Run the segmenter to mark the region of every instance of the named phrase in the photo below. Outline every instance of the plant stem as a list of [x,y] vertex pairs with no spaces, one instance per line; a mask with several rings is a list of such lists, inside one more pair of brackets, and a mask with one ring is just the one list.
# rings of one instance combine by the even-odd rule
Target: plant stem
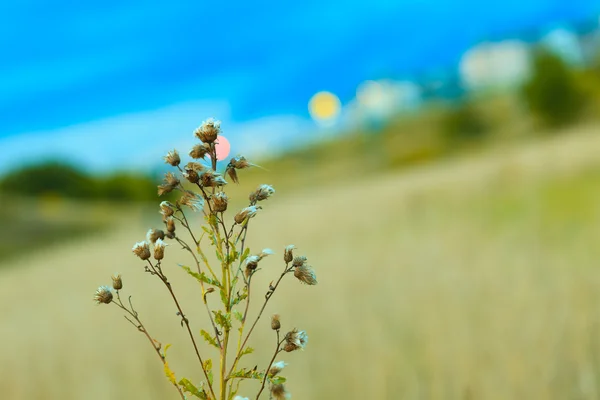
[[[157,346],[155,342],[149,334],[147,330],[138,316],[138,313],[133,310],[133,305],[131,311],[123,305],[119,295],[119,291],[116,291],[118,300],[118,303],[114,301],[112,302],[133,317],[137,323],[137,325],[130,320],[125,316],[125,318],[141,332],[145,335],[154,349],[164,366],[166,363],[164,356],[160,352],[160,346]],[[173,383],[179,394],[181,398],[185,400],[186,398],[179,386],[175,383]]]
[[256,400],[258,400],[261,394],[264,389],[269,373],[269,371],[277,355],[280,351],[280,347],[283,341],[280,341],[279,336],[279,330],[276,331],[277,337],[277,344],[276,349],[270,362],[265,372],[264,378],[263,378],[261,387],[256,397]]
[[[156,266],[158,270],[157,274],[161,280],[167,288],[178,310],[183,323],[185,323],[188,333],[194,348],[195,352],[200,363],[205,377],[213,398],[217,399],[212,386],[210,382],[204,363],[200,354],[195,340],[189,324],[189,321],[183,312],[181,307],[174,292],[173,293],[172,287],[166,276],[162,272],[160,268],[160,260]],[[155,267],[149,259],[148,262],[155,271],[156,271]]]

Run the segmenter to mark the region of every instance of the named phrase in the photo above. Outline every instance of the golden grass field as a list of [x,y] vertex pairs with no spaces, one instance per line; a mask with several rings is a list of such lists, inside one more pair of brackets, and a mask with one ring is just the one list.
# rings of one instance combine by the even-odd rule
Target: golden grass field
[[[600,397],[600,141],[598,127],[573,129],[564,135],[492,150],[415,169],[314,188],[307,186],[277,193],[264,204],[264,210],[251,223],[248,242],[254,253],[267,246],[278,253],[266,259],[254,287],[255,293],[280,273],[283,246],[294,243],[316,269],[319,285],[312,287],[301,285],[291,277],[278,289],[266,313],[280,312],[284,329],[296,326],[307,331],[310,338],[305,352],[285,353],[287,386],[294,399],[596,399]],[[147,228],[160,224],[160,214],[126,211],[112,230],[10,259],[13,268],[0,269],[0,338],[3,344],[0,368],[0,399],[177,399],[177,394],[164,377],[162,366],[143,336],[127,323],[115,306],[94,305],[91,299],[98,285],[109,283],[112,272],[122,272],[125,286],[152,335],[163,343],[172,343],[168,359],[176,375],[199,383],[201,374],[173,306],[159,281],[143,272],[143,264],[130,253],[133,243],[143,239]],[[184,307],[195,331],[209,326],[197,286],[175,263],[189,261],[189,255],[168,246],[164,267],[176,290],[182,293]],[[274,338],[267,319],[258,327],[251,345],[259,350],[246,360],[246,367],[264,367],[272,350]],[[243,383],[241,395],[256,393],[256,382]]]

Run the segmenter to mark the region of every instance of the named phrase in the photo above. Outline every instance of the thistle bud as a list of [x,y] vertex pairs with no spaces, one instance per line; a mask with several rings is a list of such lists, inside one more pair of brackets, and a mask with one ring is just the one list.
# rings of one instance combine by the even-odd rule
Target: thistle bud
[[180,203],[189,207],[194,211],[202,211],[204,207],[204,198],[200,195],[196,193],[190,191],[186,191],[180,200]]
[[271,328],[274,330],[278,330],[281,328],[280,319],[280,315],[278,314],[274,314],[271,318]]
[[195,159],[205,159],[206,154],[208,154],[210,150],[210,146],[206,143],[199,143],[201,144],[196,144],[189,153],[190,157],[194,158]]
[[302,265],[297,267],[294,271],[294,276],[303,283],[310,285],[316,285],[317,283],[316,275],[313,269],[307,264]]
[[202,186],[207,187],[212,187],[223,186],[227,184],[227,183],[222,177],[220,174],[215,172],[211,170],[207,170],[200,176]]
[[100,286],[97,290],[94,296],[94,301],[98,304],[108,304],[112,303],[113,295],[109,286]]
[[293,251],[295,248],[295,246],[293,245],[287,245],[284,252],[284,261],[287,263],[291,262],[293,259]]
[[195,136],[203,142],[206,143],[213,143],[216,139],[220,132],[220,126],[221,122],[212,118],[210,118],[205,121],[203,121],[202,125],[194,131]]
[[122,289],[123,285],[121,276],[122,275],[117,273],[111,277],[112,281],[112,285],[115,290],[118,290]]
[[279,362],[274,363],[269,370],[269,375],[272,376],[278,375],[283,369],[284,367],[288,365],[288,364],[283,361],[279,361]]
[[164,157],[165,163],[170,164],[170,165],[175,167],[179,165],[181,161],[180,157],[176,149],[168,152],[168,154]]
[[175,206],[171,203],[167,201],[164,201],[160,203],[160,207],[161,211],[160,212],[164,217],[168,217],[173,215],[175,211]]
[[134,245],[132,249],[133,253],[141,259],[144,260],[148,260],[151,256],[151,255],[148,242],[144,241],[143,242],[139,242]]
[[162,260],[164,257],[164,251],[167,244],[160,239],[158,239],[155,244],[154,247],[154,258],[158,261]]
[[237,224],[241,224],[247,219],[249,219],[255,216],[258,209],[259,208],[255,206],[251,206],[245,208],[239,212],[234,216],[234,220]]
[[248,196],[251,203],[255,204],[258,200],[259,201],[265,200],[272,195],[275,191],[273,187],[269,185],[264,184],[260,186]]
[[173,219],[174,218],[170,216],[166,218],[165,219],[165,223],[168,234],[169,233],[173,234],[175,231],[175,220]]
[[226,211],[228,203],[228,199],[227,195],[223,192],[219,192],[212,196],[211,200],[213,211],[218,212],[222,212]]
[[149,242],[154,244],[158,239],[164,239],[165,235],[165,234],[162,230],[156,229],[149,229],[147,233],[147,239]]
[[283,384],[275,384],[271,386],[271,397],[275,400],[285,400],[290,398],[291,397],[290,393],[286,390]]

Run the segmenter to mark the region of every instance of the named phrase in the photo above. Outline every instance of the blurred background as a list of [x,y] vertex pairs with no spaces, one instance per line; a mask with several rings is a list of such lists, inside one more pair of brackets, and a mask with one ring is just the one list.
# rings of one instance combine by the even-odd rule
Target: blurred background
[[[283,329],[304,328],[311,338],[305,351],[285,354],[287,387],[296,399],[600,399],[600,233],[600,3],[591,0],[469,1],[446,0],[255,2],[45,2],[32,0],[0,3],[0,333],[3,348],[0,366],[0,399],[160,399],[177,398],[151,348],[115,307],[93,305],[93,292],[115,272],[122,272],[125,288],[154,338],[172,345],[168,360],[176,375],[199,383],[201,375],[167,293],[131,253],[131,245],[144,239],[148,227],[161,228],[156,187],[169,168],[161,158],[175,147],[187,163],[195,128],[210,116],[222,121],[224,139],[219,171],[238,153],[263,167],[240,171],[240,185],[227,184],[233,211],[245,205],[248,193],[264,182],[277,189],[249,230],[248,246],[255,253],[268,246],[280,254],[267,259],[255,286],[265,288],[277,276],[284,247],[293,243],[315,268],[320,284],[310,287],[286,280],[265,312],[282,314]],[[165,261],[167,274],[181,295],[194,331],[208,327],[198,287],[176,266],[190,256],[170,245]],[[246,366],[264,368],[273,338],[266,319],[257,329]],[[256,393],[256,382],[243,382],[240,394]],[[198,230],[203,218],[191,216]]]

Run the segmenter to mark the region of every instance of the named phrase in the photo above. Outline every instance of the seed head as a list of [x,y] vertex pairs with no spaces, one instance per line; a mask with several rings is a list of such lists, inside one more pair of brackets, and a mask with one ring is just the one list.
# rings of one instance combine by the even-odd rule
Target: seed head
[[164,257],[164,251],[167,244],[163,241],[163,240],[159,239],[155,242],[154,247],[154,258],[159,261],[163,259]]
[[298,256],[293,259],[293,266],[296,267],[304,265],[307,260],[307,257],[303,256]]
[[276,384],[271,386],[271,393],[272,397],[276,400],[284,400],[292,398],[291,397],[291,393],[287,392],[283,384]]
[[255,216],[257,211],[259,208],[256,206],[250,206],[245,208],[239,212],[234,216],[234,220],[237,224],[241,224],[247,219],[249,219]]
[[293,259],[293,251],[296,247],[293,245],[287,245],[284,251],[284,261],[287,263],[291,262]]
[[172,172],[168,172],[167,174],[166,172],[164,179],[165,183],[173,187],[174,189],[178,184],[179,186],[180,181]]
[[173,189],[173,187],[169,185],[163,184],[158,186],[158,192],[157,190],[158,196],[160,196],[170,193]]
[[249,400],[249,398],[247,397],[235,396],[233,400]]
[[316,275],[312,267],[307,264],[302,265],[297,267],[294,271],[294,275],[297,279],[306,284],[311,285],[316,285],[317,283]]
[[195,184],[199,182],[200,181],[200,177],[197,171],[190,169],[191,170],[186,170],[183,174],[184,177],[191,183]]
[[239,183],[239,179],[238,178],[237,173],[234,167],[230,165],[229,164],[226,168],[226,171],[229,176],[234,183]]
[[132,249],[133,253],[140,258],[140,259],[145,260],[149,259],[151,256],[150,250],[148,242],[144,241],[135,244]]
[[108,304],[112,303],[113,295],[109,286],[100,286],[97,290],[94,296],[94,301],[98,304],[105,303],[103,304]]
[[240,155],[238,155],[230,160],[229,165],[234,168],[237,169],[242,169],[250,167],[252,164],[249,163],[244,156]]
[[269,370],[269,375],[272,376],[278,375],[283,369],[284,367],[288,365],[288,364],[283,361],[279,361],[279,362],[274,363]]
[[222,178],[221,174],[215,172],[211,170],[207,170],[200,176],[202,186],[207,187],[212,187],[223,186],[228,183]]
[[112,281],[112,285],[115,290],[119,290],[122,289],[123,286],[121,274],[117,273],[111,277]]
[[171,216],[167,217],[166,217],[164,221],[166,226],[167,232],[167,237],[169,237],[169,233],[173,234],[175,231],[175,221],[173,217]]
[[223,192],[218,192],[212,196],[211,200],[213,211],[218,212],[222,212],[226,211],[228,203],[228,199],[227,195]]
[[151,228],[153,229],[149,229],[146,236],[148,241],[151,243],[155,243],[158,239],[164,239],[165,235],[164,231],[157,229]]
[[195,136],[203,142],[206,143],[213,143],[216,139],[220,132],[220,126],[221,122],[212,118],[210,118],[205,121],[203,121],[202,125],[194,131]]
[[266,199],[272,195],[275,191],[273,187],[269,185],[264,184],[260,186],[257,189],[249,195],[249,199],[252,204],[254,204],[258,201],[266,200]]
[[190,191],[186,191],[180,200],[180,203],[189,207],[194,211],[202,211],[204,208],[204,198],[200,195],[196,193]]
[[164,201],[160,203],[160,207],[161,211],[160,212],[164,217],[168,217],[173,215],[175,211],[175,206],[171,203],[167,201]]
[[173,150],[168,152],[166,156],[164,157],[165,163],[170,164],[170,165],[175,167],[179,165],[181,161],[180,157],[176,149]]
[[285,338],[286,343],[284,346],[284,351],[289,352],[294,351],[299,349],[304,350],[308,340],[308,337],[305,331],[298,331],[295,327],[292,331],[288,332]]
[[200,143],[195,145],[189,153],[190,157],[194,158],[195,159],[205,159],[206,154],[208,154],[210,150],[210,145],[206,143]]
[[278,330],[281,328],[280,319],[280,315],[278,314],[274,314],[271,318],[271,328],[274,330]]

